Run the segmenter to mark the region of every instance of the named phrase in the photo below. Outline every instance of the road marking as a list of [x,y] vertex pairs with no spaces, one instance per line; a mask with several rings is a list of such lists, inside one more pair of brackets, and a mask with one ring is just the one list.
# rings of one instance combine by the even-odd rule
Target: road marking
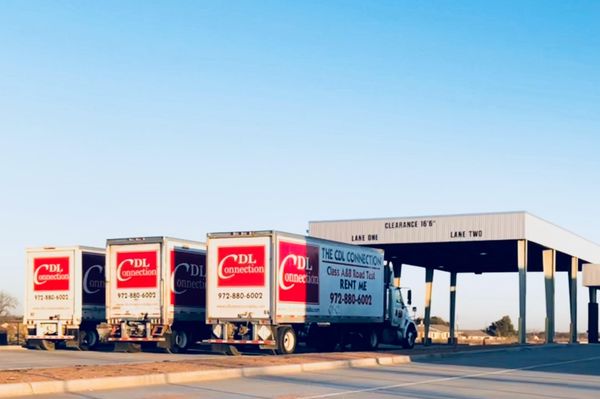
[[326,398],[344,395],[348,395],[369,392],[405,387],[451,381],[473,378],[492,375],[506,374],[517,371],[530,370],[538,368],[550,367],[574,363],[596,360],[600,359],[600,356],[581,359],[541,364],[511,369],[504,369],[487,372],[463,375],[459,376],[431,379],[423,381],[411,382],[392,385],[354,390],[343,391],[325,394],[301,397],[300,399],[311,399]]

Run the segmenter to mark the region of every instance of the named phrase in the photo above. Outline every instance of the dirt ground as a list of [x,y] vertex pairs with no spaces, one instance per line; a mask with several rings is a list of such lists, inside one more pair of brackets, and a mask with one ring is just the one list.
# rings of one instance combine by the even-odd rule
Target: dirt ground
[[138,364],[100,365],[85,365],[70,367],[59,367],[55,368],[7,370],[0,371],[0,384],[42,381],[56,381],[117,376],[132,376],[136,375],[208,370],[281,365],[308,363],[401,355],[416,355],[487,349],[497,349],[501,346],[461,346],[443,346],[421,347],[410,350],[386,350],[374,352],[343,352],[321,353],[309,353],[284,356],[262,355],[223,356],[219,358],[202,359],[194,360],[153,362]]

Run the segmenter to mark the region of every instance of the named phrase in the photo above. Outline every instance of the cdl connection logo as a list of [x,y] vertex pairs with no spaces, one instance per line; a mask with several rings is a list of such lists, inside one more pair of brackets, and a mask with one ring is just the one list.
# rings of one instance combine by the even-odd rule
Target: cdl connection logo
[[69,257],[58,257],[54,258],[34,258],[34,268],[33,277],[34,291],[64,291],[69,290],[70,268]]
[[157,261],[158,255],[157,251],[147,251],[143,252],[118,252],[116,255],[117,266],[116,273],[116,285],[118,289],[125,288],[155,288],[158,284],[158,269]]
[[287,302],[295,302],[315,304],[319,304],[319,248],[314,246],[281,241],[279,244],[278,289],[279,300]]
[[258,246],[218,247],[218,258],[217,274],[218,276],[217,285],[221,287],[265,286],[265,268],[266,248],[263,244]]

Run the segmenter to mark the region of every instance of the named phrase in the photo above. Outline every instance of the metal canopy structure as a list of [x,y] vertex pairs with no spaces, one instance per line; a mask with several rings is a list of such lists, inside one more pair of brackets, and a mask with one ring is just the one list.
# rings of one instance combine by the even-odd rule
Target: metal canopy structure
[[450,272],[450,327],[451,342],[454,342],[454,323],[457,273],[478,273],[519,272],[519,341],[525,344],[526,310],[526,272],[544,272],[546,295],[546,342],[554,342],[554,280],[556,272],[567,272],[569,280],[571,323],[571,341],[576,342],[577,274],[585,263],[600,263],[600,246],[577,235],[524,211],[516,212],[368,219],[319,221],[309,222],[309,234],[313,236],[384,249],[387,260],[393,263],[396,274],[400,276],[402,263],[426,268],[425,329],[428,333],[432,281],[435,270]]

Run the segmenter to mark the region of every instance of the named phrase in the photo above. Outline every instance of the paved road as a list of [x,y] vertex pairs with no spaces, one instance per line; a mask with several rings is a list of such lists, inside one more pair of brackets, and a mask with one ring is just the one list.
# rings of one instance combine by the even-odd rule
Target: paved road
[[84,398],[151,398],[303,398],[307,399],[347,397],[352,398],[382,398],[399,397],[444,399],[499,398],[517,399],[522,398],[598,398],[600,390],[600,346],[576,346],[528,350],[517,352],[500,352],[464,355],[457,357],[418,361],[404,365],[385,367],[342,369],[283,376],[268,376],[179,385],[167,385],[142,388],[54,396],[67,399]]
[[[197,346],[185,354],[170,354],[162,352],[114,353],[107,351],[93,351],[85,352],[72,349],[49,351],[24,349],[19,347],[14,348],[0,347],[0,370],[13,370],[31,368],[64,367],[79,365],[93,365],[134,363],[143,363],[157,361],[171,361],[195,359],[205,359],[216,356],[223,356],[211,352],[201,346]],[[419,353],[424,351],[422,347],[411,351],[403,351],[407,354]],[[246,352],[246,355],[266,355],[266,352]],[[426,352],[443,350],[443,347],[430,347]],[[387,349],[398,349],[398,347],[386,346]],[[301,348],[300,353],[306,353],[305,349]]]
[[20,349],[14,349],[10,350],[0,350],[0,370],[12,370],[30,368],[65,367],[69,366],[82,365],[127,364],[143,363],[157,361],[184,360],[195,359],[219,356],[208,352],[191,351],[190,353],[183,354],[153,353],[144,352],[142,353],[131,353],[94,351],[62,350],[51,351]]

